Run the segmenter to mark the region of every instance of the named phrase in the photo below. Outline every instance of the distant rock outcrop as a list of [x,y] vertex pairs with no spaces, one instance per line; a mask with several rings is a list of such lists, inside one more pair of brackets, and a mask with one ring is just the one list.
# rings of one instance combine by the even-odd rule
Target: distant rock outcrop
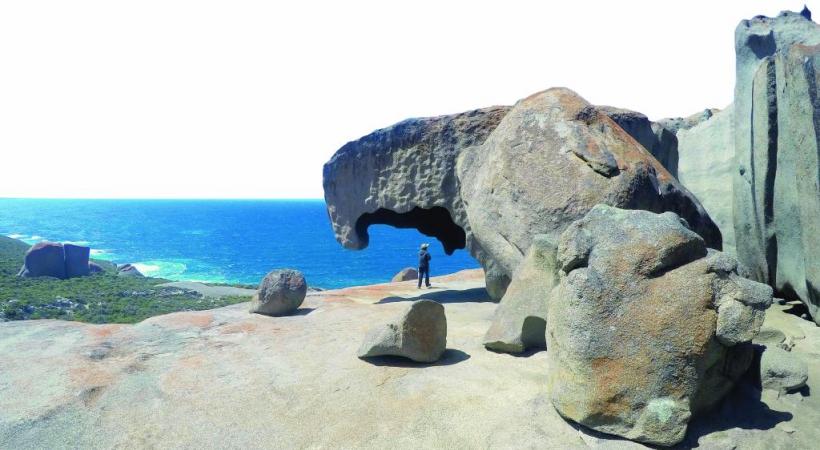
[[142,277],[144,276],[136,267],[131,264],[122,264],[117,267],[117,275],[127,277]]
[[24,263],[17,276],[24,277],[35,277],[46,276],[63,279],[89,275],[92,271],[92,265],[98,265],[89,261],[90,248],[68,243],[63,244],[45,241],[33,245],[27,252],[24,258]]
[[562,234],[556,256],[561,270],[560,284],[552,291],[547,322],[549,380],[553,404],[561,415],[596,430],[651,444],[671,445],[682,441],[691,415],[705,410],[718,402],[749,367],[754,353],[750,342],[760,328],[772,298],[771,287],[740,277],[736,259],[706,247],[703,238],[691,231],[677,215],[668,212],[659,215],[644,211],[627,211],[599,204]]
[[391,282],[398,282],[414,280],[418,280],[418,272],[415,268],[407,267],[398,272],[391,280]]
[[444,308],[441,304],[432,300],[422,299],[412,303],[394,320],[386,324],[377,325],[369,330],[359,349],[358,356],[364,358],[379,356],[401,356],[417,362],[431,363],[437,361],[445,351],[446,346],[447,326]]
[[288,315],[297,310],[304,300],[307,292],[307,284],[302,273],[292,269],[280,269],[269,272],[263,279],[256,294],[251,301],[250,312],[273,316]]

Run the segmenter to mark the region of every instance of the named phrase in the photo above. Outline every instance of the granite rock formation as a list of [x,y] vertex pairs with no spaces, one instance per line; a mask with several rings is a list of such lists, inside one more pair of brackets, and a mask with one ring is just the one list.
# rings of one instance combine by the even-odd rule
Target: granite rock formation
[[446,349],[447,326],[444,307],[439,303],[432,300],[422,299],[411,303],[396,319],[384,324],[377,325],[368,331],[358,351],[359,358],[367,358],[379,356],[398,356],[407,358],[417,362],[430,363],[437,361],[442,355]]
[[488,330],[484,340],[485,347],[496,352],[520,353],[530,349],[546,349],[546,322],[549,296],[551,291],[558,281],[558,267],[556,259],[556,243],[547,236],[537,235],[534,239],[524,259],[513,275],[512,282],[507,289],[495,313],[492,324]]
[[741,22],[735,30],[737,66],[734,108],[734,148],[737,167],[734,173],[733,215],[739,260],[750,269],[755,280],[769,283],[786,297],[798,297],[807,305],[812,316],[820,323],[820,190],[820,163],[818,153],[820,149],[820,102],[817,98],[818,73],[815,68],[820,50],[820,27],[809,19],[811,14],[784,12],[774,18],[759,16]]
[[750,342],[760,328],[772,298],[771,287],[740,277],[736,259],[707,247],[702,237],[690,230],[675,213],[656,214],[645,211],[627,211],[600,204],[562,233],[557,254],[561,281],[551,294],[547,321],[548,357],[550,361],[549,380],[553,404],[561,415],[596,430],[651,444],[670,445],[681,442],[692,414],[706,410],[718,402],[752,363],[754,350]]
[[674,132],[668,129],[660,123],[652,122],[644,114],[626,109],[600,105],[599,110],[608,116],[637,141],[659,161],[673,176],[678,177],[678,142]]
[[24,263],[17,275],[21,277],[35,277],[46,276],[63,279],[89,275],[92,269],[91,264],[97,265],[89,261],[90,248],[68,243],[64,244],[45,241],[33,245],[27,252],[24,258]]
[[138,270],[138,268],[131,264],[126,263],[118,266],[117,269],[117,275],[125,277],[141,277],[145,276]]
[[653,138],[646,133],[644,146],[609,117],[614,116],[640,138],[654,126],[637,113],[607,107],[599,110],[568,89],[551,89],[523,99],[513,107],[492,107],[449,116],[408,120],[344,145],[324,167],[325,200],[336,238],[345,248],[362,249],[368,245],[367,229],[372,223],[417,228],[421,233],[438,238],[447,253],[466,247],[485,269],[487,290],[495,300],[502,297],[534,234],[548,234],[555,239],[568,224],[581,217],[597,203],[658,212],[673,211],[683,216],[711,247],[721,249],[720,232],[697,201],[643,146],[661,149],[663,138]]
[[257,293],[253,296],[249,312],[273,316],[289,315],[298,309],[304,300],[307,292],[307,284],[302,273],[292,269],[279,269],[269,272],[260,283]]
[[793,355],[789,351],[777,346],[766,346],[762,351],[760,357],[760,374],[762,387],[766,389],[771,389],[783,393],[799,389],[806,385],[808,378],[808,367],[805,361]]
[[624,208],[678,212],[714,248],[721,248],[721,234],[697,200],[641,145],[605,114],[569,89],[555,88],[538,93],[519,101],[482,145],[467,149],[459,156],[458,175],[461,185],[461,195],[473,235],[496,265],[509,274],[513,274],[535,234],[546,234],[555,240],[571,222],[582,217],[595,205],[601,203]]

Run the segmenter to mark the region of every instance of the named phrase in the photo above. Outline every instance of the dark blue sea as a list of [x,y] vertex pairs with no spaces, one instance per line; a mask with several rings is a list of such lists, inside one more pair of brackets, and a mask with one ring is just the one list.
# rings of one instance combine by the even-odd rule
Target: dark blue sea
[[257,284],[268,271],[277,268],[295,268],[303,272],[310,286],[330,288],[386,282],[400,269],[417,264],[416,254],[420,243],[429,241],[432,257],[432,276],[479,266],[464,249],[447,256],[438,242],[411,229],[398,229],[382,225],[370,226],[370,247],[360,251],[344,250],[335,240],[323,201],[319,200],[77,200],[55,199],[0,199],[0,234],[34,243],[43,240],[78,243],[92,247],[92,258],[109,260],[118,263],[133,263],[146,275],[175,280]]

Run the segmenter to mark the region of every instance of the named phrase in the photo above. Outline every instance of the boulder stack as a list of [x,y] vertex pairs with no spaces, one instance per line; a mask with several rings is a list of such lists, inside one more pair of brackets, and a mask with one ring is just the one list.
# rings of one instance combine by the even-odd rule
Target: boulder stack
[[651,444],[670,445],[682,441],[691,415],[709,408],[721,399],[751,364],[754,352],[751,342],[761,325],[772,298],[771,287],[741,277],[736,259],[707,247],[702,237],[688,228],[687,223],[674,213],[655,214],[645,211],[627,211],[599,204],[562,234],[556,254],[561,278],[550,298],[547,326],[549,377],[553,404],[561,415],[596,430]]
[[89,260],[90,248],[67,243],[65,244],[44,241],[33,245],[27,252],[24,258],[24,263],[17,276],[24,277],[34,277],[47,276],[62,279],[90,275],[92,264]]

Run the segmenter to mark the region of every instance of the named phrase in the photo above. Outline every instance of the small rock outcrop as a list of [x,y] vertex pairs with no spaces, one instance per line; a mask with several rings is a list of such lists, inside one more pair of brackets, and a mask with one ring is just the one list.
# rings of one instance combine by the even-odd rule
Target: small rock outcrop
[[809,19],[810,14],[786,11],[774,18],[760,16],[740,22],[735,31],[736,63],[736,83],[734,99],[734,143],[735,159],[733,207],[738,259],[749,268],[754,279],[768,283],[787,297],[799,297],[808,307],[816,322],[820,323],[820,210],[820,188],[817,181],[820,176],[820,131],[817,66],[820,61],[820,27]]
[[802,388],[806,383],[808,379],[808,367],[805,361],[798,358],[782,348],[775,346],[766,346],[763,350],[760,356],[760,370],[761,384],[763,388],[775,390],[782,393],[789,392]]
[[93,262],[89,262],[89,274],[101,273],[105,271],[105,269],[100,265],[99,264],[92,261]]
[[414,280],[418,280],[418,272],[416,268],[408,267],[403,269],[394,276],[391,280],[391,282],[398,282]]
[[47,276],[62,279],[66,279],[66,269],[64,248],[62,244],[53,242],[40,242],[32,246],[27,252],[24,258],[24,264],[17,276],[24,277],[34,277]]
[[302,273],[292,269],[282,269],[269,272],[260,283],[258,291],[251,300],[250,312],[273,316],[280,316],[290,314],[297,310],[304,300],[307,292],[307,284]]
[[651,444],[671,445],[682,441],[691,415],[708,409],[723,397],[752,363],[754,352],[751,341],[760,328],[772,298],[772,288],[740,276],[736,259],[707,247],[702,237],[690,230],[685,221],[673,213],[656,214],[645,211],[629,211],[598,204],[582,219],[575,222],[560,236],[557,258],[560,269],[560,282],[552,292],[547,319],[548,375],[553,404],[560,415],[596,430]]
[[142,277],[144,276],[136,267],[131,264],[127,264],[118,265],[117,270],[117,275],[125,277]]
[[407,358],[417,362],[430,363],[437,361],[442,355],[446,348],[447,325],[444,307],[439,303],[431,300],[423,299],[412,303],[394,320],[386,324],[376,326],[368,331],[365,338],[358,351],[359,358],[366,358],[380,356],[398,356]]
[[494,351],[512,353],[521,353],[528,349],[546,349],[546,324],[549,294],[558,281],[558,270],[556,258],[556,245],[548,236],[540,235],[535,237],[523,261],[515,271],[512,281],[497,308],[491,325],[484,339],[485,347]]

